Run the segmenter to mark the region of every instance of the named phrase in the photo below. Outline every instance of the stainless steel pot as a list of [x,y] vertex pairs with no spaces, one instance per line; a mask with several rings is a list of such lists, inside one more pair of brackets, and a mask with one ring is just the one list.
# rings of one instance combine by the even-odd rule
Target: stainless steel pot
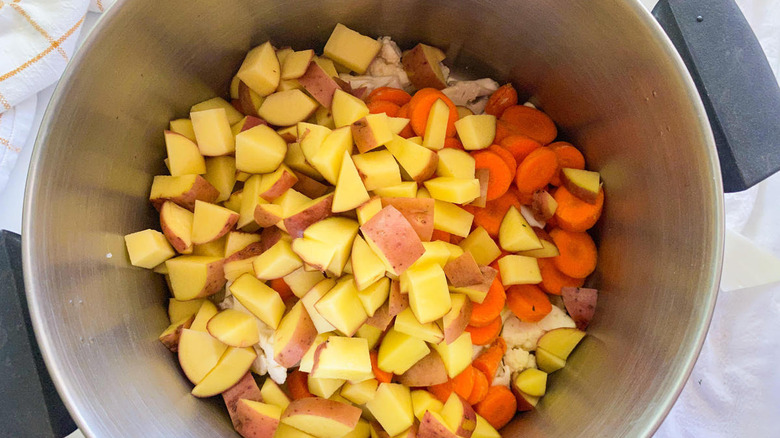
[[38,138],[28,182],[23,232],[26,288],[37,338],[54,381],[78,425],[88,436],[213,436],[233,434],[221,401],[196,400],[174,357],[156,339],[167,323],[164,303],[168,296],[162,277],[128,265],[122,235],[157,225],[157,216],[146,200],[152,176],[164,172],[162,131],[170,119],[186,115],[191,104],[224,92],[247,49],[268,39],[298,48],[322,47],[335,23],[340,22],[370,35],[392,35],[404,48],[419,40],[445,48],[454,66],[469,75],[510,80],[558,122],[564,135],[584,150],[589,166],[601,172],[608,196],[599,230],[600,260],[591,283],[602,291],[597,315],[588,336],[564,369],[551,377],[550,391],[536,411],[520,416],[506,430],[508,436],[546,437],[647,436],[660,424],[687,379],[706,333],[714,304],[721,265],[723,225],[722,185],[712,132],[696,89],[680,57],[657,23],[635,0],[431,1],[263,1],[210,2],[134,0],[122,2],[105,16],[71,64],[52,101]]

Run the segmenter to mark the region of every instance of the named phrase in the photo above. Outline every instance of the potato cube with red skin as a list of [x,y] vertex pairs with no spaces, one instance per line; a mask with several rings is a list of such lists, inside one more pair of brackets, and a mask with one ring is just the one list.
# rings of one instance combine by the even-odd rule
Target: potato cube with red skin
[[390,205],[383,209],[360,228],[368,244],[386,265],[389,271],[396,275],[400,275],[418,259],[425,251],[420,238],[415,230],[403,215],[394,207]]
[[240,419],[236,414],[238,402],[242,399],[259,402],[263,400],[260,389],[254,379],[251,372],[247,372],[237,383],[227,390],[222,393],[222,396],[226,405],[232,421],[235,428],[238,429],[240,422],[236,420]]
[[412,198],[390,197],[381,198],[383,208],[390,205],[396,208],[407,220],[417,233],[421,241],[426,242],[431,240],[434,228],[433,227],[434,223],[433,219],[434,215],[434,200],[430,198]]
[[459,257],[448,262],[443,269],[451,285],[457,287],[469,286],[481,283],[483,280],[483,276],[476,261],[470,252],[466,251]]
[[243,438],[266,438],[273,437],[276,430],[279,424],[279,420],[282,414],[282,410],[277,406],[255,401],[242,399],[237,402],[236,415],[238,418],[239,426],[235,429]]
[[341,438],[356,427],[362,413],[360,408],[343,403],[318,397],[308,397],[295,400],[288,405],[281,417],[282,422],[295,428],[319,438]]
[[298,78],[298,81],[309,94],[313,97],[325,108],[331,109],[334,94],[336,90],[341,90],[339,84],[323,69],[321,65],[316,62],[310,62],[304,74]]
[[185,175],[176,177],[164,175],[159,175],[154,177],[150,194],[149,199],[153,206],[159,211],[165,201],[171,201],[191,211],[194,210],[196,200],[212,203],[216,200],[219,195],[219,191],[210,184],[206,179],[199,175]]

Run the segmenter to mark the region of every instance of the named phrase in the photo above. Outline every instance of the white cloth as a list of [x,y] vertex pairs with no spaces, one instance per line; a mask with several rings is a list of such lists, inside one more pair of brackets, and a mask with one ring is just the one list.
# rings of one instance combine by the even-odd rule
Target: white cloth
[[115,0],[0,0],[0,191],[2,191],[30,132],[36,109],[36,94],[59,79],[73,53],[87,10],[101,12]]

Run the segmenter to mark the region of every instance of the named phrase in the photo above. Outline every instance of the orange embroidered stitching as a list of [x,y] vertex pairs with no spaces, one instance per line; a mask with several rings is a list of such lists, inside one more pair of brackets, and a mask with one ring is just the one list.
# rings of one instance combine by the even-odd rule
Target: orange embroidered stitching
[[[19,5],[15,4],[11,4],[10,6],[26,19],[37,31],[47,39],[50,44],[54,44],[54,41],[50,35]],[[61,56],[67,61],[68,57],[66,53],[62,48],[58,46],[57,49]]]
[[[0,92],[0,104],[2,104],[5,109],[10,109],[11,107],[10,105],[4,96]],[[0,118],[2,115],[3,114],[0,114]]]

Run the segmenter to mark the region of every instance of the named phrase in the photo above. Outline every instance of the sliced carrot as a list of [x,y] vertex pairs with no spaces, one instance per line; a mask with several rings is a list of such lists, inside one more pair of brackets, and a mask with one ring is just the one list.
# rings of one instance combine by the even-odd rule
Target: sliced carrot
[[585,159],[581,152],[575,147],[569,143],[563,141],[551,143],[548,147],[555,153],[559,163],[558,170],[552,179],[550,183],[555,186],[561,186],[560,173],[560,169],[564,168],[585,169]]
[[496,133],[493,142],[499,144],[507,137],[514,135],[522,135],[521,129],[510,123],[506,121],[500,119],[496,121]]
[[437,399],[443,403],[445,403],[453,391],[453,385],[452,380],[448,379],[447,381],[436,385],[432,385],[428,387],[428,391]]
[[390,383],[393,377],[393,373],[391,373],[381,370],[378,366],[378,353],[373,350],[370,353],[370,358],[372,366],[373,373],[376,379],[381,383]]
[[524,322],[538,322],[550,313],[552,306],[548,297],[538,286],[529,284],[527,285],[514,285],[509,287],[506,292],[506,305],[518,319]]
[[290,298],[294,296],[292,290],[282,278],[278,278],[276,279],[270,280],[270,284],[269,286],[279,294],[283,301],[287,301]]
[[481,327],[476,327],[469,325],[467,325],[465,330],[471,334],[472,345],[487,345],[496,340],[500,333],[502,328],[502,320],[499,314],[499,316],[485,326]]
[[498,236],[499,228],[504,216],[511,206],[515,206],[519,210],[521,205],[515,193],[510,190],[499,198],[487,202],[485,207],[481,208],[468,206],[463,207],[474,215],[474,220],[473,222],[475,226],[481,226],[487,231],[489,235],[495,238]]
[[500,429],[510,422],[514,416],[517,409],[517,402],[513,394],[509,388],[502,385],[492,386],[488,389],[486,397],[474,407],[477,414],[481,416],[497,430]]
[[388,117],[396,117],[401,106],[389,101],[380,100],[376,100],[366,103],[370,113],[373,114],[385,113]]
[[474,369],[470,364],[466,369],[456,376],[451,380],[453,389],[454,392],[460,396],[465,399],[469,397],[473,388],[474,382]]
[[[416,136],[412,128],[410,122],[398,135],[404,138],[410,138]],[[396,117],[403,118],[409,118],[409,102],[400,107],[397,113]]]
[[450,148],[454,149],[465,150],[461,142],[457,139],[453,137],[448,137],[447,139],[446,137],[444,144],[444,148]]
[[524,135],[511,135],[501,140],[500,145],[511,153],[514,157],[517,163],[522,162],[530,153],[539,148],[542,147],[541,143]]
[[597,261],[597,248],[591,236],[585,232],[571,232],[559,228],[553,230],[549,233],[560,254],[552,259],[558,269],[563,273],[574,278],[585,278],[595,270]]
[[372,91],[365,99],[367,103],[375,101],[384,101],[391,102],[399,106],[399,107],[407,103],[411,100],[411,95],[403,90],[391,87],[379,87]]
[[296,369],[287,376],[287,388],[293,400],[296,400],[313,396],[308,389],[308,373],[306,373]]
[[489,384],[491,384],[505,353],[507,349],[507,345],[502,337],[498,337],[489,347],[484,350],[473,360],[472,365],[475,368],[481,371],[487,378]]
[[555,153],[548,148],[538,148],[532,152],[522,161],[518,167],[515,180],[516,186],[519,192],[527,194],[532,193],[547,186],[554,175],[558,168],[558,162]]
[[501,157],[506,163],[510,170],[511,180],[514,180],[517,168],[517,162],[511,152],[507,150],[499,145],[494,144],[489,147],[488,151],[495,153]]
[[487,193],[487,200],[489,201],[497,199],[507,192],[512,182],[511,173],[507,164],[501,157],[493,152],[487,151],[482,151],[471,154],[476,162],[476,169],[487,169],[489,172],[489,179]]
[[604,201],[604,190],[600,189],[595,203],[591,204],[578,198],[569,192],[565,187],[561,186],[555,192],[553,196],[555,200],[558,204],[553,218],[557,221],[558,226],[564,230],[578,232],[586,231],[595,225],[601,215]]
[[492,323],[500,314],[504,307],[506,301],[506,297],[503,285],[502,286],[501,281],[497,276],[491,285],[482,303],[473,302],[471,316],[468,324],[474,327],[484,327]]
[[517,105],[507,108],[502,114],[501,119],[515,125],[521,133],[536,140],[544,145],[551,143],[557,137],[557,129],[555,124],[549,116],[537,109],[522,105]]
[[474,371],[474,382],[472,390],[467,400],[468,404],[474,405],[482,401],[487,395],[489,387],[489,383],[487,378],[483,372],[473,367]]
[[564,287],[581,287],[584,283],[584,279],[579,279],[570,277],[560,272],[552,260],[545,258],[539,258],[537,261],[539,266],[542,279],[540,286],[543,290],[550,294],[557,295],[561,295],[561,289]]
[[489,98],[484,113],[500,117],[507,108],[517,104],[518,100],[518,96],[516,91],[510,82],[498,88]]
[[451,234],[447,232],[439,230],[434,230],[430,241],[434,241],[438,240],[450,243],[451,238]]
[[410,123],[415,133],[420,136],[424,135],[430,109],[437,100],[441,99],[447,104],[450,110],[446,134],[447,137],[455,137],[456,131],[454,123],[458,120],[458,114],[457,109],[453,102],[445,95],[441,91],[431,88],[424,88],[415,93],[409,102],[409,113]]

